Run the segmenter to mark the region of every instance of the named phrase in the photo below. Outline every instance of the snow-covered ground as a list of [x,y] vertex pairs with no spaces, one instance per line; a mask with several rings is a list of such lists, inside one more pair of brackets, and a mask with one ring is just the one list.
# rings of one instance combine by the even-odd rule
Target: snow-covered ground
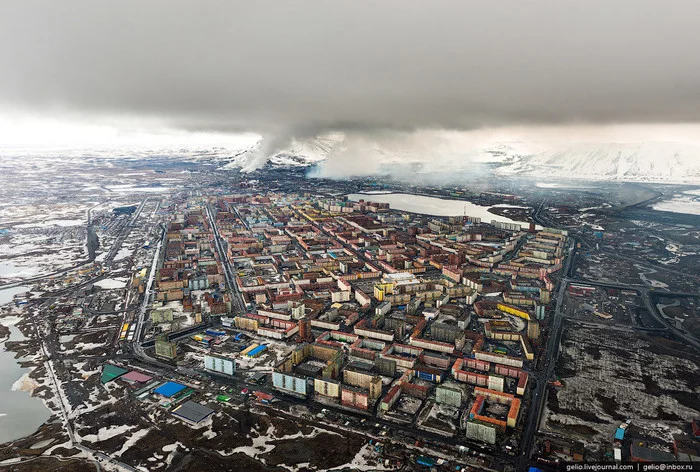
[[696,190],[691,190],[676,194],[671,198],[657,203],[653,205],[653,209],[663,211],[686,214],[700,215],[700,189]]
[[100,288],[107,289],[118,289],[126,287],[127,283],[127,278],[113,278],[111,279],[105,279],[95,282],[94,285]]

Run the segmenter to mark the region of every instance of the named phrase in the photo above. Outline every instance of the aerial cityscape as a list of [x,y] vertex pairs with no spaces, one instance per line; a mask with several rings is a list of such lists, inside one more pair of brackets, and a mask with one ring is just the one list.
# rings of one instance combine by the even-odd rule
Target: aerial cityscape
[[[265,2],[197,5],[180,0],[158,5],[75,3],[75,14],[52,2],[17,4],[0,17],[0,35],[28,26],[32,32],[0,64],[0,173],[0,471],[440,471],[699,470],[700,466],[700,124],[698,58],[688,58],[676,75],[629,77],[638,88],[566,77],[547,94],[550,77],[522,64],[521,82],[498,82],[491,56],[473,47],[474,31],[450,44],[445,38],[462,31],[454,16],[479,13],[494,21],[512,21],[522,32],[534,13],[571,22],[570,47],[590,38],[596,51],[627,50],[626,38],[647,38],[634,24],[600,22],[601,45],[580,19],[597,18],[594,6],[574,12],[543,4],[506,13],[470,2],[390,2],[372,7],[361,2],[313,3],[323,26],[307,17],[305,8]],[[639,20],[698,40],[691,10],[658,16],[662,3],[639,1]],[[485,48],[506,62],[505,76],[526,47],[510,32]],[[486,69],[462,91],[452,80],[469,76],[457,58],[462,53]],[[571,71],[556,42],[533,60]],[[407,63],[433,68],[432,77],[422,69],[399,83]],[[443,41],[445,49],[428,55],[419,41]],[[348,46],[347,23],[367,33]],[[630,70],[652,57],[653,51],[628,58]],[[152,19],[163,16],[162,38],[151,36]],[[436,16],[426,31],[413,29],[428,12]],[[692,88],[676,87],[680,76],[698,78]],[[602,72],[618,66],[583,58]],[[228,54],[256,65],[239,70]],[[641,91],[651,96],[642,108],[635,100]],[[373,30],[375,20],[398,37]],[[60,29],[50,17],[53,13],[66,21]],[[250,35],[265,24],[269,36]],[[209,49],[220,41],[232,50]],[[663,38],[669,50],[678,38]],[[544,46],[536,36],[524,42]],[[172,70],[173,81],[158,81]]]

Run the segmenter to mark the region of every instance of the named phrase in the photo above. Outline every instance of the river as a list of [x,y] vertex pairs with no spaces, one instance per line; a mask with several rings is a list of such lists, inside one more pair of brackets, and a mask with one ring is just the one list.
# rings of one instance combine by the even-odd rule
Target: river
[[[16,383],[19,388],[19,380],[31,370],[22,368],[14,357],[15,353],[5,350],[5,340],[0,345],[0,444],[30,435],[36,431],[43,423],[49,419],[51,412],[40,399],[32,397],[26,392],[12,388]],[[0,323],[8,327],[10,331],[9,341],[21,341],[25,338],[15,324],[20,318],[0,318]],[[0,290],[0,305],[11,302],[15,294],[28,291],[30,287],[21,286]]]
[[[489,223],[493,221],[508,223],[518,222],[526,226],[527,222],[513,220],[507,217],[494,214],[488,211],[493,206],[486,206],[478,205],[468,201],[445,199],[427,196],[399,193],[371,194],[357,193],[348,195],[348,200],[357,201],[361,199],[372,202],[389,203],[391,209],[435,216],[459,216],[464,215],[481,218],[482,222]],[[508,206],[519,207],[516,205],[498,205],[494,207]]]

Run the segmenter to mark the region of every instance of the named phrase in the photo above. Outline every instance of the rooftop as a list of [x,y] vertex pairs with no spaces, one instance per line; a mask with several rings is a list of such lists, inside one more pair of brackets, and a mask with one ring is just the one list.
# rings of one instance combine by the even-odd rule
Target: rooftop
[[193,423],[199,423],[214,413],[215,410],[190,400],[172,410],[172,414]]

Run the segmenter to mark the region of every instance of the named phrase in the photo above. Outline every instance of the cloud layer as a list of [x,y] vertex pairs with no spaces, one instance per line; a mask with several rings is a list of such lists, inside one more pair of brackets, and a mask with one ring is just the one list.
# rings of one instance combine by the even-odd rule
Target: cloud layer
[[363,131],[382,129],[407,130],[426,128],[463,129],[517,125],[628,122],[700,122],[700,37],[697,33],[698,1],[594,0],[584,2],[503,0],[494,2],[460,0],[306,1],[120,1],[23,0],[0,5],[0,107],[38,114],[67,112],[87,118],[138,117],[193,131],[251,131],[277,136],[275,142],[284,142],[288,136],[313,136],[325,130]]

